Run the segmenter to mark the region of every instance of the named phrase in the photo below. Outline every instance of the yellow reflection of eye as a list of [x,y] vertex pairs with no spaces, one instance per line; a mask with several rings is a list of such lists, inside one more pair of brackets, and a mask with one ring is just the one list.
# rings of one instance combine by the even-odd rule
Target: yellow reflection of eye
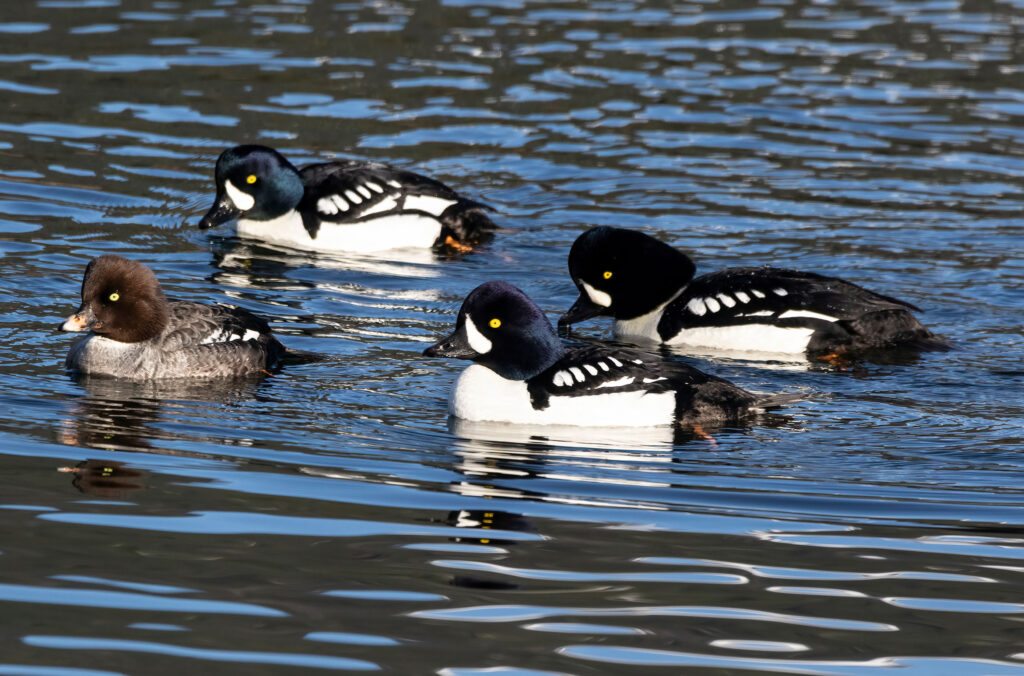
[[489,323],[489,326],[494,329],[500,328],[501,324],[501,320],[497,318],[492,318]]
[[120,296],[118,292],[113,292],[108,297],[111,302],[115,302],[119,300]]
[[255,174],[251,174],[246,177],[246,183],[250,184],[254,184],[257,180],[257,176]]
[[605,271],[602,276],[605,280],[610,279],[613,275],[614,274],[610,271]]

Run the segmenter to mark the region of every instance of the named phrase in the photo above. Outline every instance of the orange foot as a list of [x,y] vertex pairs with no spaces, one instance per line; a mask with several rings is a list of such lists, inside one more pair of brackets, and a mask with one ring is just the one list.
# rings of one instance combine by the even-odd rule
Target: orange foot
[[699,439],[709,442],[713,448],[717,448],[717,442],[711,435],[705,432],[700,424],[692,424],[692,433]]
[[817,360],[824,362],[836,367],[845,367],[848,363],[848,362],[841,353],[835,352],[822,355],[816,357]]
[[472,251],[473,247],[468,244],[462,243],[456,240],[450,235],[448,235],[445,240],[444,244],[451,247],[461,253],[467,253]]

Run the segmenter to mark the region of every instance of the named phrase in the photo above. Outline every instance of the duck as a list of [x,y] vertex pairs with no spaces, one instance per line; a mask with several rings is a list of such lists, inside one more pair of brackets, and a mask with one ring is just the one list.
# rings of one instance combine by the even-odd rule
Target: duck
[[459,419],[530,425],[569,425],[585,427],[643,427],[696,424],[736,420],[776,404],[772,398],[755,395],[727,381],[679,362],[662,360],[653,355],[602,344],[566,346],[542,310],[522,290],[504,281],[488,281],[475,288],[463,301],[453,332],[422,352],[425,356],[465,359],[475,362],[461,372],[451,390],[448,413]]
[[304,251],[366,253],[402,248],[447,247],[462,252],[471,250],[473,245],[487,238],[497,227],[486,213],[492,207],[463,197],[440,181],[380,163],[348,159],[308,165],[299,170],[275,149],[247,143],[222,151],[215,165],[216,198],[213,205],[197,224],[201,231],[237,218],[237,235]]
[[580,294],[575,302],[559,319],[559,326],[567,326],[599,315],[613,317],[613,333],[616,338],[713,349],[786,354],[833,362],[880,349],[903,347],[923,350],[948,348],[947,344],[923,325],[913,314],[921,310],[910,303],[869,290],[845,280],[809,272],[765,266],[729,268],[694,278],[696,266],[686,254],[644,232],[601,225],[583,232],[572,244],[568,259],[569,273]]
[[280,362],[287,349],[274,337],[265,320],[243,309],[185,301],[168,300],[152,270],[141,263],[113,254],[104,254],[90,261],[85,270],[81,290],[81,306],[59,327],[65,331],[88,333],[72,345],[66,359],[66,368],[76,374],[96,375],[140,381],[160,379],[234,377],[268,371]]

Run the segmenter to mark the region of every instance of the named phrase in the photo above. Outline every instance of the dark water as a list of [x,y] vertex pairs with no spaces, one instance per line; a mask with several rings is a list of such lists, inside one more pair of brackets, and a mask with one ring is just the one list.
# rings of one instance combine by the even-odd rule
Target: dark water
[[[322,669],[446,674],[745,673],[971,675],[1024,674],[1024,369],[1021,365],[1024,267],[1024,3],[1007,2],[579,2],[496,0],[259,3],[42,0],[5,3],[0,11],[0,171],[0,451],[3,521],[0,549],[0,674],[300,674]],[[600,223],[644,229],[693,253],[701,270],[766,262],[839,275],[920,305],[925,322],[957,344],[957,351],[838,369],[725,355],[687,356],[694,364],[760,392],[804,392],[808,400],[756,425],[668,443],[656,432],[619,434],[448,424],[446,388],[463,364],[422,358],[419,351],[448,328],[465,293],[485,279],[506,279],[524,288],[554,316],[576,296],[565,271],[567,247],[581,230]],[[383,258],[309,257],[197,232],[195,223],[212,199],[211,168],[220,150],[245,140],[277,146],[297,163],[338,156],[368,157],[425,172],[497,207],[505,232],[481,251],[451,259],[405,253]],[[170,388],[69,379],[60,366],[71,339],[53,327],[75,308],[83,265],[100,252],[118,252],[152,265],[171,296],[239,305],[268,316],[286,344],[329,356],[257,382]],[[605,337],[608,325],[591,323],[582,334]]]

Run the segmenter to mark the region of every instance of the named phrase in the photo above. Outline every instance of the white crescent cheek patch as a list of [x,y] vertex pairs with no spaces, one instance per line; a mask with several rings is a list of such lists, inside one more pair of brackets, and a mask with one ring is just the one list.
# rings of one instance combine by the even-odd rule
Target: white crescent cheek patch
[[225,182],[225,189],[229,198],[236,207],[242,211],[247,211],[253,207],[255,203],[255,198],[239,189],[229,180]]
[[610,295],[593,287],[586,282],[581,280],[581,283],[586,293],[592,302],[602,307],[610,307],[612,300]]
[[478,353],[483,354],[487,354],[492,348],[492,342],[485,336],[481,333],[472,320],[468,313],[464,325],[469,345],[472,349]]

